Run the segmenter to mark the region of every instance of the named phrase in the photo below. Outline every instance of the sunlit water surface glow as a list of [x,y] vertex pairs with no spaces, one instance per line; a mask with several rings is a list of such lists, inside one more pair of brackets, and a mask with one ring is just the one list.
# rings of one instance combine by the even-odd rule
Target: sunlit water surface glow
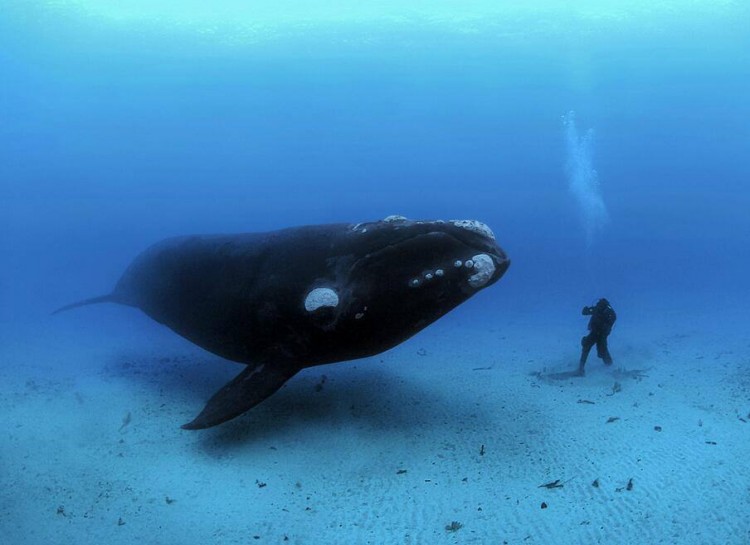
[[[89,21],[123,27],[136,27],[169,29],[213,36],[220,42],[238,44],[280,39],[311,32],[318,33],[325,31],[330,39],[342,39],[366,42],[378,39],[377,33],[409,30],[436,31],[473,36],[488,35],[520,38],[541,35],[548,37],[581,33],[598,35],[635,28],[643,31],[668,29],[673,22],[700,24],[711,18],[721,18],[741,5],[737,0],[654,1],[646,0],[614,1],[589,0],[572,3],[565,0],[552,0],[533,2],[437,0],[361,2],[334,0],[310,0],[251,2],[240,0],[221,0],[206,2],[200,0],[166,1],[134,0],[123,2],[116,0],[58,0],[37,3],[42,12],[73,15]],[[26,11],[32,2],[18,2]]]

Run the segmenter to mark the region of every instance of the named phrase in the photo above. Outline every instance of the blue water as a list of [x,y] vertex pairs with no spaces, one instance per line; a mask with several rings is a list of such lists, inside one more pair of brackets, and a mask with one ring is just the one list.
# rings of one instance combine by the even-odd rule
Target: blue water
[[[287,10],[265,6],[259,19],[236,2],[221,3],[210,19],[198,4],[138,3],[119,13],[111,2],[6,2],[0,8],[0,317],[3,339],[50,325],[48,312],[71,301],[108,292],[131,259],[149,244],[176,234],[260,231],[314,223],[372,221],[395,213],[418,219],[476,218],[490,225],[513,264],[500,282],[444,319],[464,323],[477,316],[513,317],[533,335],[548,338],[547,323],[568,323],[577,331],[566,353],[574,362],[583,328],[579,308],[605,295],[618,311],[621,323],[659,325],[679,317],[698,327],[717,328],[723,312],[742,313],[749,300],[750,165],[750,9],[746,2],[666,2],[652,8],[641,2],[599,2],[571,12],[551,1],[518,8],[438,2],[434,20],[427,4],[358,7],[350,19],[345,4],[293,5]],[[133,315],[104,313],[124,327]],[[68,318],[91,326],[95,313]],[[726,334],[739,341],[738,330]]]
[[[0,24],[3,84],[1,105],[2,252],[8,265],[2,271],[3,320],[54,307],[72,298],[106,291],[121,268],[144,246],[166,236],[183,233],[248,231],[311,223],[376,219],[394,212],[417,218],[476,217],[491,225],[515,263],[502,292],[552,298],[571,291],[587,300],[606,292],[615,301],[641,296],[682,297],[686,290],[703,299],[746,294],[746,256],[737,251],[750,231],[748,179],[749,66],[746,9],[741,5],[679,17],[632,19],[598,30],[593,23],[572,20],[569,33],[554,26],[545,36],[543,14],[527,35],[494,36],[491,25],[472,34],[417,28],[411,36],[408,25],[321,29],[257,43],[228,43],[153,23],[115,23],[63,9],[57,12],[14,2]],[[608,219],[589,244],[583,213],[568,189],[570,153],[562,117],[574,110],[581,135],[592,129],[590,149]]]

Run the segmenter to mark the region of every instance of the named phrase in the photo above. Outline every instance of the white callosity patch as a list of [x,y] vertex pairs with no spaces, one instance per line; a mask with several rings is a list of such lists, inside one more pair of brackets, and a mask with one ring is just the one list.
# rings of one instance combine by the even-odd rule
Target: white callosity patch
[[474,220],[450,220],[450,223],[458,227],[481,234],[493,240],[495,240],[494,234],[490,228],[485,224],[481,222]]
[[386,223],[391,223],[398,222],[407,221],[407,218],[405,216],[397,215],[390,215],[385,218],[382,221]]
[[495,271],[495,266],[494,262],[490,256],[486,254],[479,254],[472,257],[474,264],[473,270],[475,273],[469,277],[468,281],[470,286],[474,288],[480,288],[487,284],[492,277]]
[[309,313],[324,307],[336,307],[339,302],[339,297],[333,289],[327,288],[315,288],[308,293],[304,301],[305,308]]

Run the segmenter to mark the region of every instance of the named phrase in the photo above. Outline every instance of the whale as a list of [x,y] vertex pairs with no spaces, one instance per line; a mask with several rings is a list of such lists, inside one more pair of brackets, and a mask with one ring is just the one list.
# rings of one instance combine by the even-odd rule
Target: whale
[[476,294],[499,281],[511,263],[489,226],[477,220],[411,220],[401,216],[391,216],[379,221],[298,226],[269,232],[182,236],[159,241],[134,258],[110,293],[63,306],[54,313],[96,303],[114,303],[135,307],[199,347],[246,367],[211,397],[201,412],[181,428],[194,430],[210,428],[241,415],[272,395],[303,368],[374,356],[399,345]]

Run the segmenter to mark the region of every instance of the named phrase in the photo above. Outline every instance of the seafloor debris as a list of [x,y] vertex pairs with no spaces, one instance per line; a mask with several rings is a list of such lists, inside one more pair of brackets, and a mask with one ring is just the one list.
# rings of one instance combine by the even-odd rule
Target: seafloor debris
[[617,492],[622,492],[623,490],[630,491],[633,489],[633,478],[630,478],[627,483],[624,487],[619,487],[614,490]]
[[592,486],[596,488],[599,488],[600,484],[599,479],[597,478],[592,482]]
[[620,420],[620,417],[614,416],[613,417],[609,417],[607,421],[606,420],[607,425],[608,423],[612,423],[617,421]]
[[591,405],[595,404],[595,402],[585,399],[578,399],[577,403],[580,404],[591,404]]
[[565,483],[562,483],[560,479],[556,479],[555,481],[552,481],[538,486],[538,488],[548,488],[546,489],[562,488],[564,484]]
[[119,430],[121,432],[131,423],[132,419],[132,415],[130,411],[128,411],[124,416],[120,427]]
[[616,381],[615,381],[611,389],[611,393],[605,395],[610,396],[612,396],[617,393],[622,391],[622,387],[620,383]]
[[456,532],[462,528],[463,524],[457,521],[452,521],[450,524],[445,526],[445,530],[448,532]]
[[633,379],[640,382],[644,378],[648,378],[647,372],[653,368],[651,367],[644,369],[637,369],[627,370],[623,368],[615,369],[614,374],[615,378],[622,379]]

